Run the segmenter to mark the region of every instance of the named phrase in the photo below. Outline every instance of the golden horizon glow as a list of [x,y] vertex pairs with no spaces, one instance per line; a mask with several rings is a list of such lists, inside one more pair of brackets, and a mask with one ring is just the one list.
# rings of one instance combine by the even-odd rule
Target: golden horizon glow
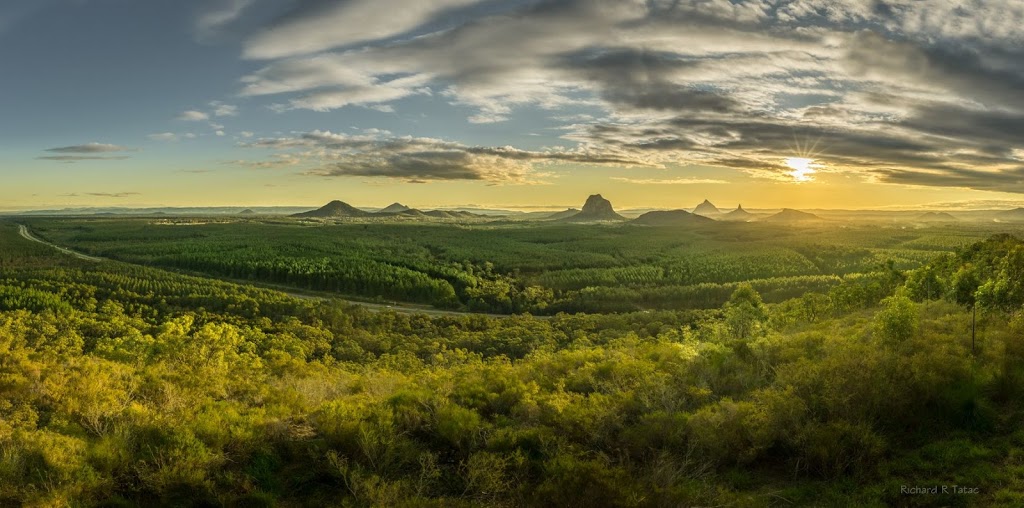
[[786,166],[793,170],[787,173],[798,183],[814,182],[814,176],[817,172],[817,168],[822,167],[822,164],[817,163],[815,159],[802,157],[790,157],[785,160]]

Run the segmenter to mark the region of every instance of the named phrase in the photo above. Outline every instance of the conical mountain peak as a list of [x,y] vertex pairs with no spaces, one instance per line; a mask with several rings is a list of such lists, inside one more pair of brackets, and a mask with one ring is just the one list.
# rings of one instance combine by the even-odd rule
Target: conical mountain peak
[[703,202],[694,209],[693,213],[697,215],[710,216],[718,215],[722,213],[716,206],[707,199],[706,198]]

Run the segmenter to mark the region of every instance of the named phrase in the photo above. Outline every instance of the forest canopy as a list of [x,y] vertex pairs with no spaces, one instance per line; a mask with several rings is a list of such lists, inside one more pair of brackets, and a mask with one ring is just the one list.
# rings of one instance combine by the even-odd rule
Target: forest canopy
[[[45,506],[622,506],[933,505],[933,499],[901,495],[901,485],[968,485],[980,489],[974,497],[946,496],[941,503],[1014,506],[1024,502],[1019,465],[1024,436],[1019,426],[1024,380],[1023,241],[998,235],[906,268],[889,262],[792,298],[767,300],[754,283],[736,282],[720,305],[602,314],[558,314],[550,317],[461,315],[429,316],[393,311],[377,312],[338,300],[293,297],[278,291],[110,260],[92,264],[20,238],[10,223],[0,225],[0,504]],[[971,345],[972,315],[976,310],[977,344]],[[473,274],[502,274],[500,265]]]

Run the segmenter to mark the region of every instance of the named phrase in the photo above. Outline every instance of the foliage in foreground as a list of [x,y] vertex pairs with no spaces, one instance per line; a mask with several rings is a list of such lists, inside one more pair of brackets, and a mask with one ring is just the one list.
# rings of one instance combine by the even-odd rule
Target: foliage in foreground
[[[536,318],[436,318],[380,314],[329,302],[300,301],[266,291],[111,263],[87,267],[16,239],[12,228],[0,227],[0,439],[0,505],[69,506],[442,506],[935,505],[936,498],[900,495],[900,485],[967,485],[981,489],[977,495],[945,496],[939,504],[1016,506],[1024,501],[1024,440],[1017,403],[1024,388],[1024,316],[1009,295],[982,313],[979,354],[971,356],[969,311],[956,299],[960,270],[986,259],[1008,271],[1017,268],[1017,240],[1004,239],[928,265],[919,272],[848,282],[825,294],[812,294],[768,308],[749,286],[737,291],[721,311]],[[980,276],[974,293],[985,294],[988,280]]]

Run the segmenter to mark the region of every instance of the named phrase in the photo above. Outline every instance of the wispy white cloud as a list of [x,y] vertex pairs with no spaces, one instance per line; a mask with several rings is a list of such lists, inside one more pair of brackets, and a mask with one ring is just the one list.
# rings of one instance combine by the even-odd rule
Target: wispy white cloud
[[664,179],[642,178],[618,177],[613,177],[611,180],[630,184],[643,185],[695,185],[718,184],[728,184],[728,181],[715,179],[689,178],[670,178]]
[[131,157],[125,156],[98,156],[76,155],[60,155],[56,156],[41,156],[36,158],[39,160],[44,160],[68,163],[72,163],[90,161],[109,161],[126,160]]
[[214,101],[209,104],[212,109],[213,116],[219,117],[236,116],[239,114],[239,110],[237,106],[218,101]]
[[61,153],[82,154],[104,153],[115,152],[123,152],[132,151],[132,149],[118,145],[93,142],[85,144],[60,147],[46,149],[47,152]]
[[196,33],[200,40],[205,40],[213,38],[226,26],[236,21],[245,11],[249,7],[254,4],[254,0],[210,0],[206,3],[206,7],[196,19]]
[[193,121],[191,122],[205,121],[210,118],[209,114],[201,111],[195,110],[187,110],[178,115],[176,118],[181,121]]
[[389,38],[415,29],[447,10],[476,4],[483,0],[351,0],[340,2],[301,2],[293,12],[261,30],[246,42],[244,56],[253,59],[274,59],[317,52],[362,42]]

